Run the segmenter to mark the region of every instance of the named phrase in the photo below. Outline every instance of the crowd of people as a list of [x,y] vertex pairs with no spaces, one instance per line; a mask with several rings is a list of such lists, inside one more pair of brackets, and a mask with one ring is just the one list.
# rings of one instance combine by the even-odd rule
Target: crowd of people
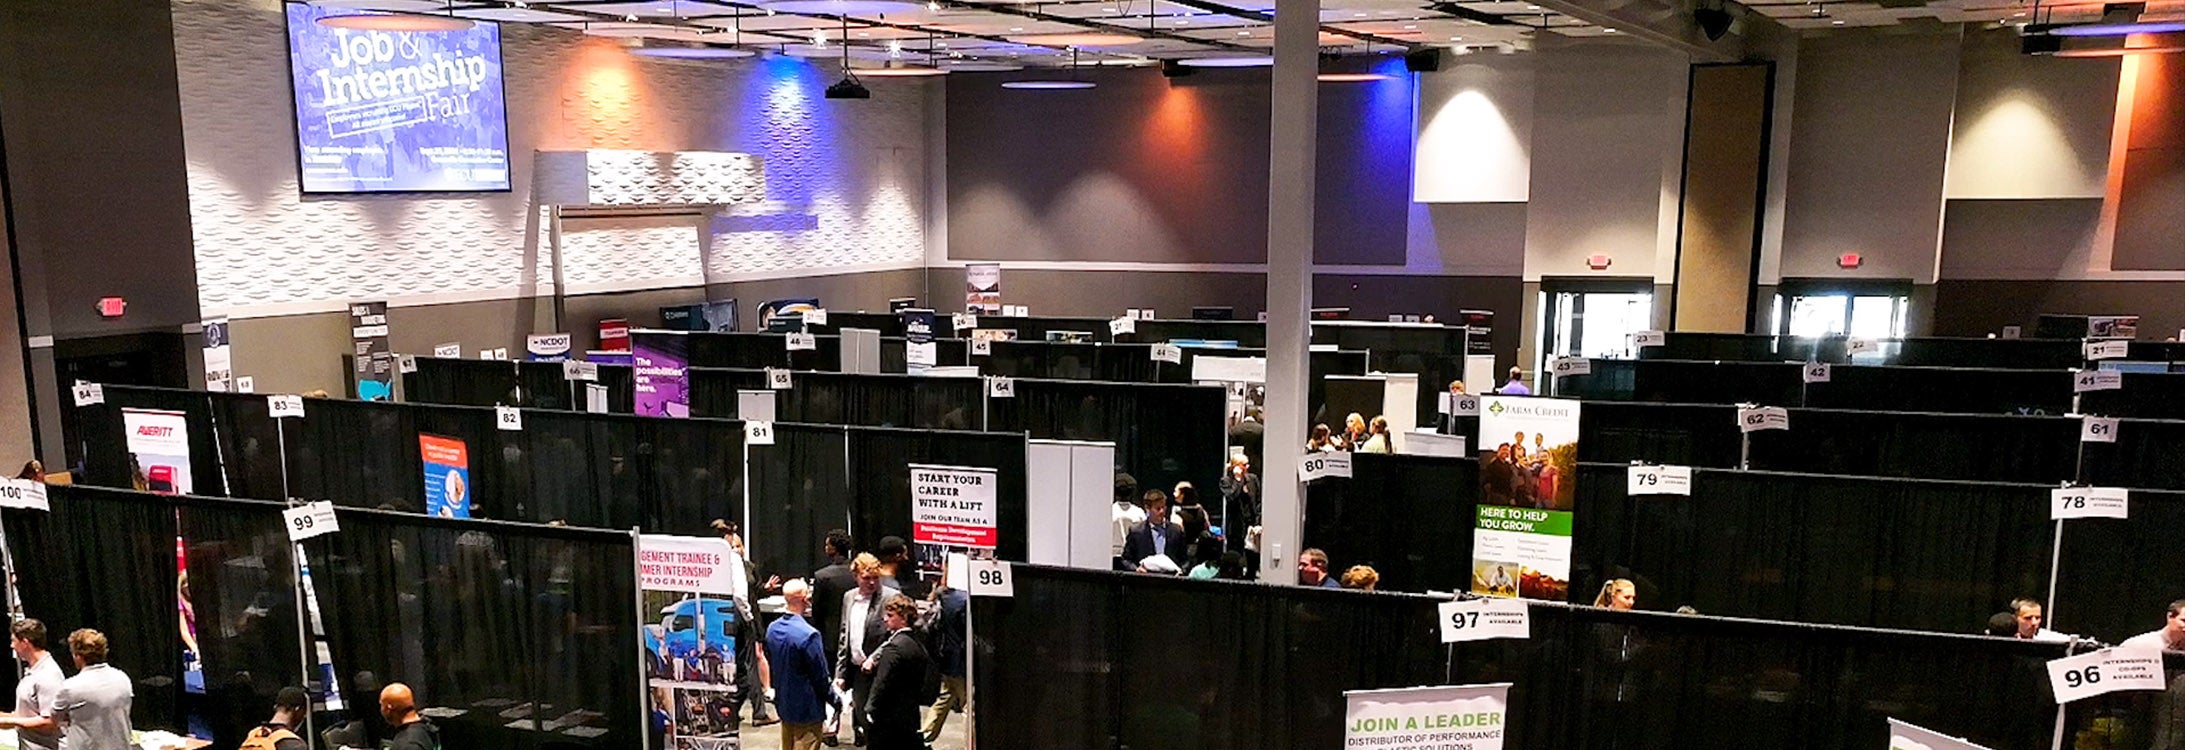
[[1376,416],[1367,421],[1360,413],[1353,412],[1346,417],[1344,432],[1334,434],[1326,423],[1315,424],[1306,445],[1307,452],[1337,452],[1342,451],[1387,454],[1394,451],[1388,420],[1383,416]]
[[926,581],[908,558],[906,544],[898,537],[884,537],[872,552],[857,552],[849,534],[833,529],[822,540],[828,563],[807,578],[768,581],[767,587],[782,593],[784,613],[767,626],[761,655],[773,714],[757,724],[780,723],[784,749],[801,750],[840,745],[842,724],[850,725],[852,745],[882,749],[923,750],[939,737],[949,717],[967,706],[968,593],[949,585],[946,567],[937,581]]
[[[129,675],[108,663],[109,643],[106,635],[95,629],[75,629],[64,641],[76,673],[69,676],[48,648],[48,627],[36,618],[20,618],[9,626],[11,649],[24,670],[18,682],[13,709],[0,717],[0,729],[14,730],[17,747],[28,750],[130,750],[138,746],[131,719],[135,683]],[[246,732],[238,746],[241,750],[305,750],[313,744],[301,734],[313,705],[304,687],[287,686],[277,693],[270,718]],[[391,731],[382,746],[387,750],[442,750],[438,727],[420,712],[414,691],[403,683],[391,683],[379,692],[379,710]],[[366,747],[369,743],[344,733],[346,726],[329,729],[327,747]]]

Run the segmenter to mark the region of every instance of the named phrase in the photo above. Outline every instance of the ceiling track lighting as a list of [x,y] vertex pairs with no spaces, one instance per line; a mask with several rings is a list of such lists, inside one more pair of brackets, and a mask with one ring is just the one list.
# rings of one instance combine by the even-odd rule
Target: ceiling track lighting
[[1080,78],[1078,74],[1079,65],[1078,50],[1070,48],[1071,60],[1069,77],[1060,79],[1025,79],[1006,81],[1001,84],[1003,88],[1019,90],[1069,90],[1090,89],[1096,86],[1094,82]]
[[870,90],[860,83],[852,70],[849,60],[849,34],[847,24],[847,15],[840,15],[843,40],[841,47],[841,66],[844,78],[826,89],[823,97],[827,99],[868,99],[872,96]]

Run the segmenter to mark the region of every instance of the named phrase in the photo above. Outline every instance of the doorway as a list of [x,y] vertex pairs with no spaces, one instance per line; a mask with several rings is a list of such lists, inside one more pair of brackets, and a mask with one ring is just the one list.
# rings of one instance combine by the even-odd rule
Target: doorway
[[1622,358],[1629,356],[1631,334],[1653,328],[1653,282],[1652,278],[1608,279],[1543,279],[1541,289],[1541,331],[1537,340],[1539,356],[1534,363],[1534,370],[1538,372],[1543,364],[1559,357]]
[[1873,340],[1901,339],[1905,336],[1912,285],[1909,280],[1881,280],[1859,281],[1800,279],[1785,279],[1779,287],[1774,304],[1775,332],[1779,335],[1805,337],[1845,336]]

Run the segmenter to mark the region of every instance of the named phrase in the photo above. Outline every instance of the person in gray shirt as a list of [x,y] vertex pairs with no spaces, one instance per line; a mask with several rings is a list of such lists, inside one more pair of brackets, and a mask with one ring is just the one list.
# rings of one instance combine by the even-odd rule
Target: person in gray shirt
[[47,650],[47,633],[45,625],[39,620],[26,618],[15,622],[11,627],[11,647],[18,659],[28,667],[16,690],[16,702],[13,712],[0,717],[0,728],[16,729],[18,741],[22,750],[60,750],[63,733],[54,718],[53,706],[64,681],[63,670]]
[[65,680],[58,691],[52,710],[63,729],[66,747],[70,750],[132,750],[130,712],[133,696],[132,681],[124,672],[107,664],[108,642],[102,632],[80,628],[69,635],[67,643],[79,670],[78,674]]

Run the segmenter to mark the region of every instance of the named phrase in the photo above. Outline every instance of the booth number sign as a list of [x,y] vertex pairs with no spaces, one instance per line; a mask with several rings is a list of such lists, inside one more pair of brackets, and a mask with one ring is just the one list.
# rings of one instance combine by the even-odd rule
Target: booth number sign
[[300,541],[314,537],[337,532],[339,528],[333,503],[327,501],[319,501],[287,509],[283,513],[284,521],[291,541]]

